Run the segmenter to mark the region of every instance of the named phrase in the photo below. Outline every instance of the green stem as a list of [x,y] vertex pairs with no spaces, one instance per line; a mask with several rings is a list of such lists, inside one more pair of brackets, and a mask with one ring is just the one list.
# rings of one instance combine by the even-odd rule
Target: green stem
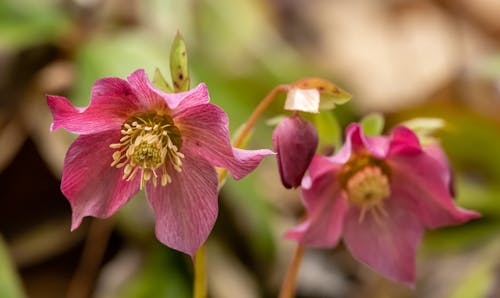
[[206,276],[205,255],[205,248],[203,244],[195,254],[194,259],[194,287],[193,298],[206,298],[207,294]]

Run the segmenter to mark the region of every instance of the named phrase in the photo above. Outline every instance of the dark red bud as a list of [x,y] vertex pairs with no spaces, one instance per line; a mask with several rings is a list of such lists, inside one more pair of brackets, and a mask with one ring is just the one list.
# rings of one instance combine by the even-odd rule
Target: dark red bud
[[294,188],[300,186],[302,178],[310,163],[314,155],[318,145],[318,134],[315,126],[311,123],[305,120],[297,114],[295,114],[282,120],[273,132],[273,142],[274,148],[277,154],[278,167],[283,185],[287,188]]

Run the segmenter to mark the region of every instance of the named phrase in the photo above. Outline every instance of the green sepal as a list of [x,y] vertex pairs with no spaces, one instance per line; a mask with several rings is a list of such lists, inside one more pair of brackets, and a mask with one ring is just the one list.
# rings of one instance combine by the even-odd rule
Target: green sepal
[[318,132],[319,144],[320,151],[331,148],[340,148],[341,144],[341,128],[335,116],[332,112],[328,111],[324,111],[313,115],[313,119],[316,126]]
[[379,113],[370,113],[362,118],[360,122],[363,130],[364,134],[368,136],[378,136],[382,134],[385,124],[385,120],[383,115]]
[[190,79],[188,69],[188,59],[186,46],[184,41],[182,35],[178,32],[173,42],[170,53],[170,69],[173,86],[175,92],[183,92],[189,90]]
[[159,68],[156,68],[155,71],[153,79],[153,83],[155,86],[156,87],[163,91],[167,93],[173,93],[173,89],[165,79]]

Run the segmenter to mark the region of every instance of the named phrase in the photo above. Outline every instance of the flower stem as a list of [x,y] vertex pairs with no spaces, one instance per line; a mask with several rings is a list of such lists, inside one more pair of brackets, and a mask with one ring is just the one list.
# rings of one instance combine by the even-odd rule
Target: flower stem
[[245,123],[240,132],[235,139],[232,146],[239,148],[243,143],[245,139],[255,125],[256,122],[261,115],[268,107],[276,97],[279,92],[286,91],[289,89],[289,85],[282,84],[277,86],[268,93],[262,100],[253,112]]
[[[277,86],[268,93],[261,101],[244,124],[238,133],[235,137],[232,143],[232,147],[240,148],[244,144],[247,137],[261,115],[269,106],[273,101],[278,93],[288,91],[291,85],[282,84]],[[219,189],[223,186],[227,173],[227,169],[222,169],[219,173]]]
[[304,246],[298,244],[296,248],[291,262],[289,266],[284,280],[280,291],[279,298],[290,298],[294,297],[296,282],[298,271],[304,252]]
[[194,259],[194,279],[193,294],[193,298],[205,298],[207,295],[206,274],[205,257],[205,248],[203,244],[195,254]]
[[67,294],[67,298],[85,298],[90,296],[93,289],[94,282],[98,274],[98,271],[100,266],[109,241],[109,239],[114,227],[114,221],[112,218],[103,220],[96,219],[92,219],[87,236],[80,261],[72,279],[69,284]]

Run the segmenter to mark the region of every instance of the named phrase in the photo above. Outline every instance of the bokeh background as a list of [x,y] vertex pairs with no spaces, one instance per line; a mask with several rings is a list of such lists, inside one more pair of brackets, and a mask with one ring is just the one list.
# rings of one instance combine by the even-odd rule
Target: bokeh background
[[[213,102],[223,107],[230,117],[230,129],[234,132],[246,119],[261,98],[277,84],[291,82],[307,76],[320,76],[331,80],[354,95],[351,102],[332,111],[342,127],[370,112],[384,112],[388,130],[397,123],[415,117],[441,117],[448,122],[440,136],[454,168],[458,203],[464,207],[480,211],[484,217],[465,225],[427,233],[418,256],[417,287],[413,290],[386,280],[352,259],[343,247],[327,250],[308,250],[303,260],[298,282],[297,297],[448,297],[453,298],[500,297],[500,2],[496,0],[215,0],[0,0],[0,298],[93,297],[191,297],[192,261],[186,256],[163,246],[154,238],[152,213],[142,193],[110,220],[86,220],[77,231],[70,233],[70,207],[58,188],[65,151],[75,137],[64,131],[48,132],[52,118],[45,102],[45,94],[65,95],[79,106],[87,106],[92,82],[106,76],[124,77],[136,69],[144,68],[151,76],[156,66],[168,74],[168,50],[177,30],[182,32],[188,46],[192,83],[207,82]],[[274,158],[268,158],[253,174],[237,183],[229,179],[220,195],[220,216],[207,244],[209,289],[211,298],[275,297],[295,244],[282,237],[283,232],[298,223],[303,212],[298,191],[285,190],[280,183]],[[270,147],[272,127],[264,121],[281,114],[284,96],[271,107],[259,124],[248,147]]]

